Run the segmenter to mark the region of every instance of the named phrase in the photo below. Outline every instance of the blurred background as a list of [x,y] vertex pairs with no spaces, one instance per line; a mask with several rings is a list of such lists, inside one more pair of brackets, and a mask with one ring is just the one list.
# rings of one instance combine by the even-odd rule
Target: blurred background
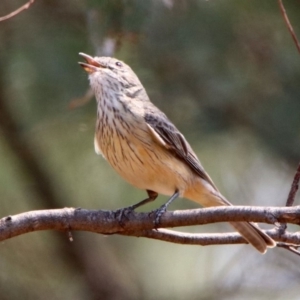
[[[249,1],[229,0],[225,1],[119,0],[39,0],[21,14],[0,24],[0,217],[38,209],[70,207],[81,207],[89,209],[115,209],[133,204],[144,198],[147,194],[128,185],[94,151],[93,140],[96,109],[95,99],[89,96],[87,75],[78,65],[78,51],[92,55],[113,55],[131,65],[143,83],[152,101],[166,113],[186,137],[220,190],[233,204],[276,206],[284,205],[300,156],[300,56],[285,25],[276,1]],[[0,243],[0,300],[13,299],[232,299],[299,299],[300,262],[298,257],[281,249],[272,249],[263,257],[247,245],[218,246],[204,247],[171,244],[147,239],[118,236],[105,236],[82,232],[74,232],[74,242],[70,244],[64,232],[34,232]],[[285,1],[287,12],[296,32],[300,36],[300,4],[296,1]],[[217,232],[231,230],[227,223],[185,229],[191,232]],[[4,15],[23,5],[24,1],[1,0],[0,15]],[[170,209],[185,209],[198,207],[195,203],[180,198]],[[156,202],[141,209],[147,212],[161,205],[167,199],[161,196]]]

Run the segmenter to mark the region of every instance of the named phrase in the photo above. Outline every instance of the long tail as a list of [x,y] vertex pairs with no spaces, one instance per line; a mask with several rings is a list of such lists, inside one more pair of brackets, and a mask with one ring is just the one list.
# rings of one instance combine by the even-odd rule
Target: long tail
[[[207,184],[203,181],[199,180],[197,185],[196,185],[191,189],[186,192],[184,196],[189,199],[195,201],[199,203],[205,207],[222,206],[233,206],[226,198],[222,196],[216,188],[208,183]],[[255,248],[261,253],[264,254],[267,250],[267,248],[272,248],[276,246],[276,242],[259,228],[255,223],[241,222],[230,222],[231,225]]]
[[272,248],[276,246],[276,245],[275,241],[262,231],[256,224],[245,222],[230,222],[231,225],[256,249],[263,254],[267,252],[267,248]]

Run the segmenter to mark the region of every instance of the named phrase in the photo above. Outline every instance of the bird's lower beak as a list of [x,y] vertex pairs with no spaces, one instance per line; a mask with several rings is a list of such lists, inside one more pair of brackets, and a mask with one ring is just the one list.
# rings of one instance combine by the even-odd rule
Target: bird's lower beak
[[79,65],[87,72],[91,74],[97,71],[98,71],[99,68],[104,67],[99,63],[92,57],[84,53],[79,53],[86,61],[86,63],[79,62]]

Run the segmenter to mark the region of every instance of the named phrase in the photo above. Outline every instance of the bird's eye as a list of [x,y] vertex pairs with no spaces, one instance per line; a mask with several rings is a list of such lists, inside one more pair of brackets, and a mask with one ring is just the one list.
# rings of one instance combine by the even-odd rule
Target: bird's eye
[[118,61],[115,63],[117,65],[115,66],[122,67],[122,63]]

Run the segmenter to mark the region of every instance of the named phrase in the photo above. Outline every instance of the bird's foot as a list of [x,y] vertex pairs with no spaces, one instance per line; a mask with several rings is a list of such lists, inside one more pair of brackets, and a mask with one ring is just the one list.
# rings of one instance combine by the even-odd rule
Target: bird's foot
[[121,227],[125,227],[125,224],[128,219],[128,215],[135,211],[135,205],[133,205],[131,206],[119,209],[115,211],[114,212],[116,219],[117,217],[118,222]]
[[167,211],[167,206],[169,205],[165,204],[163,205],[156,210],[152,211],[152,214],[153,212],[155,216],[154,223],[156,229],[159,226],[162,215]]
[[159,226],[160,222],[160,220],[163,214],[167,211],[167,207],[179,196],[179,192],[177,189],[174,194],[170,197],[168,201],[156,210],[152,212],[155,214],[155,218],[154,222],[156,229]]

